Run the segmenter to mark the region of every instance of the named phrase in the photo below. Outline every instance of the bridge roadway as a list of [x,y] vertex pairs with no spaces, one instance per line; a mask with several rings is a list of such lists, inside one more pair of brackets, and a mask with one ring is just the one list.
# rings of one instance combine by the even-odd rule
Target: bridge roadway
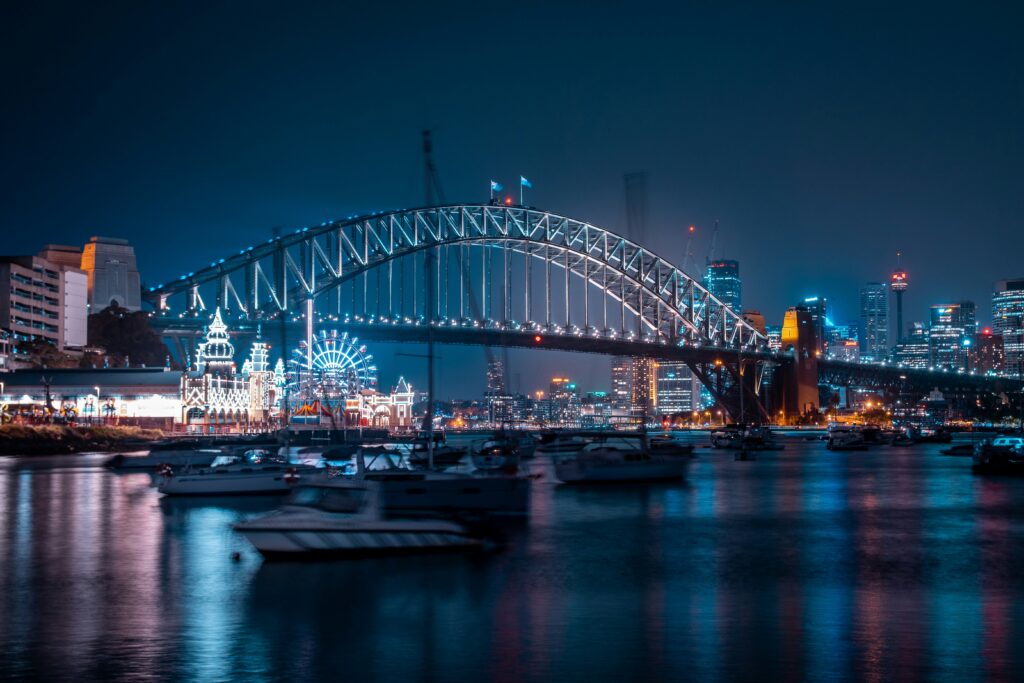
[[[794,361],[792,354],[746,351],[720,347],[692,345],[681,346],[631,339],[558,332],[503,330],[473,326],[436,325],[432,331],[437,344],[523,348],[623,356],[636,356],[704,364],[722,363],[734,366],[741,357],[745,365],[760,363],[786,370]],[[858,387],[894,393],[924,394],[934,390],[967,394],[981,393],[1020,392],[1024,384],[1020,380],[982,375],[903,368],[892,365],[825,360],[817,360],[819,383],[824,385]],[[427,343],[428,330],[426,325],[381,324],[349,321],[331,324],[365,342]],[[166,337],[198,340],[205,323],[202,319],[158,318],[153,321]],[[260,326],[250,321],[237,321],[230,326],[240,336],[255,335],[259,328],[266,339],[275,340],[280,333],[280,325],[274,320]],[[286,334],[290,344],[305,338],[305,324],[300,320],[288,322]]]

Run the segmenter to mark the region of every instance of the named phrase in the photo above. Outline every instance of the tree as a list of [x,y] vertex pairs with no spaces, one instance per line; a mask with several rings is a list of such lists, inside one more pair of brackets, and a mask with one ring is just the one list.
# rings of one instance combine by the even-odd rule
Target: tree
[[72,368],[78,366],[78,359],[61,351],[51,342],[42,338],[37,338],[32,341],[19,343],[18,347],[21,352],[27,354],[27,360],[33,369],[48,368]]
[[[149,315],[143,311],[131,312],[119,307],[116,303],[88,318],[88,338],[91,345],[104,348],[111,366],[142,365],[159,367],[165,364],[168,352],[160,337],[149,324]],[[90,365],[95,362],[95,358],[82,359]]]

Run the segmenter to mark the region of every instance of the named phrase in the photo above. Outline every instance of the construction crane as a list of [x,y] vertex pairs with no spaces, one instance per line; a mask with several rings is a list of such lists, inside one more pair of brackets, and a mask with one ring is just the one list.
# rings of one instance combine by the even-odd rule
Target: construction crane
[[715,219],[711,239],[705,263],[710,264],[714,258],[714,253],[716,245],[719,226],[719,220]]
[[692,245],[694,236],[696,232],[696,228],[694,224],[691,224],[688,229],[687,233],[686,248],[685,246],[684,257],[681,266],[681,270],[685,273],[689,274],[689,265],[693,256]]

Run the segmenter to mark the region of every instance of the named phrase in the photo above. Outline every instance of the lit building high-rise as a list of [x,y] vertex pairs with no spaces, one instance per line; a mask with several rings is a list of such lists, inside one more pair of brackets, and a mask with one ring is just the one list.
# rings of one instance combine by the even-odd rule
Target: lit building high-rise
[[970,301],[961,303],[933,305],[930,309],[930,322],[928,331],[930,354],[930,365],[940,369],[957,370],[965,368],[967,356],[965,341],[969,340],[974,333],[974,305]]
[[973,336],[968,354],[968,369],[973,372],[981,374],[1004,372],[1005,360],[1004,345],[1002,336],[993,333],[992,328],[985,328]]
[[817,346],[816,351],[823,355],[827,354],[828,338],[826,334],[827,312],[827,299],[823,297],[813,296],[805,298],[802,304],[798,305],[798,309],[807,311],[810,315],[811,323],[814,329],[815,337]]
[[704,287],[715,297],[738,314],[741,312],[741,284],[738,261],[734,260],[714,260],[707,263],[704,280]]
[[576,426],[580,423],[581,411],[581,402],[577,385],[568,378],[556,377],[551,380],[548,397],[549,413],[549,419],[551,423],[567,426]]
[[997,281],[992,298],[992,307],[993,331],[1002,335],[1005,358],[1005,372],[1013,377],[1024,378],[1024,278]]
[[616,356],[612,358],[611,377],[611,394],[609,398],[613,410],[623,415],[628,414],[630,410],[632,399],[632,358],[625,356]]
[[876,361],[885,360],[889,354],[888,317],[888,295],[887,286],[883,283],[867,283],[860,291],[861,323],[862,334],[860,338],[861,358]]
[[895,362],[909,368],[922,369],[930,366],[930,355],[928,331],[925,325],[920,322],[915,322],[910,325],[909,331],[904,340],[896,345],[894,355]]
[[[0,257],[0,326],[9,330],[16,351],[20,343],[42,339],[61,349],[81,349],[87,343],[87,279],[84,271],[60,259],[53,262],[42,255],[36,256],[20,256]],[[52,253],[52,247],[48,247],[42,254]]]
[[488,417],[490,423],[497,426],[516,419],[514,398],[506,390],[503,360],[494,358],[487,361],[487,384],[485,395],[488,407]]
[[504,368],[502,360],[497,358],[488,360],[487,367],[487,382],[486,395],[491,396],[500,396],[506,393],[505,387]]
[[632,363],[633,369],[632,376],[631,411],[635,416],[652,415],[656,407],[656,400],[657,396],[655,382],[656,378],[655,374],[656,364],[653,359],[645,357],[634,357]]
[[684,362],[674,361],[661,361],[656,364],[656,412],[660,415],[669,415],[687,412],[694,410],[694,377],[692,371]]
[[766,330],[767,342],[769,350],[776,352],[781,351],[782,345],[781,341],[782,327],[781,325],[767,325]]

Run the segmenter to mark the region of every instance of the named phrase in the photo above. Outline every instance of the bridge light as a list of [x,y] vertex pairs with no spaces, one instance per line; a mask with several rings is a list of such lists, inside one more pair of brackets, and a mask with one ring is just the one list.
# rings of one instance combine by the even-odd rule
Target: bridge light
[[513,201],[511,196],[506,196],[505,201],[505,205],[507,206],[511,206]]

